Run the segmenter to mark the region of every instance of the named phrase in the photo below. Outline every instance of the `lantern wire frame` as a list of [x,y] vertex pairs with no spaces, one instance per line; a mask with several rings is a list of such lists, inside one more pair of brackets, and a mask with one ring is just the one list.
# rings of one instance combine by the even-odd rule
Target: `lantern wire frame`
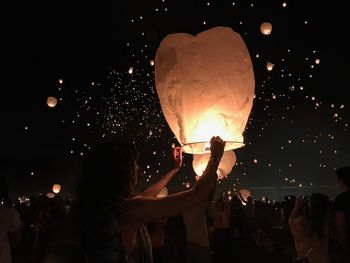
[[[200,142],[196,142],[184,144],[183,143],[182,148],[183,152],[190,154],[199,154],[210,153],[210,141],[204,141]],[[227,151],[236,149],[241,148],[245,146],[245,144],[244,142],[236,141],[225,141],[226,144],[225,145],[224,151]]]

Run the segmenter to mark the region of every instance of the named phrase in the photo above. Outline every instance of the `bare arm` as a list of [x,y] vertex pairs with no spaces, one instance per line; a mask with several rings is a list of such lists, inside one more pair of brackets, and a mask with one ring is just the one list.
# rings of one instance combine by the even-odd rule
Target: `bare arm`
[[295,205],[294,208],[289,217],[289,221],[291,221],[293,219],[297,218],[299,210],[303,204],[303,201],[301,197],[297,197],[295,201]]
[[345,216],[344,212],[336,210],[335,213],[335,229],[337,238],[341,246],[345,249],[346,247],[348,237],[347,236],[346,225]]
[[154,221],[161,218],[164,218],[179,214],[185,210],[189,209],[209,199],[216,184],[217,176],[216,172],[222,155],[225,144],[219,137],[213,137],[211,141],[211,152],[212,156],[209,161],[205,170],[200,178],[195,185],[193,189],[175,194],[162,198],[148,198],[139,196],[128,201],[125,206],[123,217],[124,222],[131,224],[142,224]]
[[165,176],[164,176],[154,184],[149,187],[142,192],[137,196],[141,197],[156,197],[163,187],[165,187],[167,184],[171,179],[177,172],[181,166],[182,164],[182,154],[181,147],[175,147],[172,152],[173,166],[166,174]]

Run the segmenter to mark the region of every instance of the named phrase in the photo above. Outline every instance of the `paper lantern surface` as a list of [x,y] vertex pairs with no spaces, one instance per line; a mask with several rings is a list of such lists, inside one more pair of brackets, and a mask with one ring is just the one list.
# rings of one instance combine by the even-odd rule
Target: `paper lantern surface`
[[[245,189],[240,189],[238,193],[239,193],[238,196],[240,200],[241,200],[244,205],[246,204],[243,201],[244,200],[246,202],[249,196],[250,198],[251,194],[249,190]],[[243,200],[241,199],[243,198]],[[242,195],[242,198],[241,197]]]
[[268,22],[265,22],[261,24],[260,29],[261,33],[265,35],[267,35],[271,34],[272,30],[272,24]]
[[52,188],[52,191],[56,194],[58,194],[59,193],[61,189],[61,185],[57,184],[54,184]]
[[274,65],[273,64],[269,62],[269,63],[266,64],[266,66],[269,72],[270,71],[273,69]]
[[193,36],[185,33],[170,34],[163,39],[157,51],[155,63],[155,70],[156,88],[164,116],[177,139],[183,147],[183,152],[197,154],[209,152],[209,142],[212,136],[219,136],[226,141],[226,151],[244,146],[243,133],[252,107],[255,83],[252,62],[247,48],[240,35],[228,27],[216,27]]
[[[236,162],[236,156],[234,152],[232,151],[226,151],[224,153],[217,170],[218,178],[218,180],[220,180],[227,176],[232,170],[232,169]],[[192,165],[195,172],[198,176],[202,175],[205,169],[210,157],[210,153],[206,153],[204,154],[194,154],[193,156],[193,160]]]
[[47,99],[47,105],[50,107],[55,107],[57,104],[57,99],[54,97],[53,96],[49,96]]

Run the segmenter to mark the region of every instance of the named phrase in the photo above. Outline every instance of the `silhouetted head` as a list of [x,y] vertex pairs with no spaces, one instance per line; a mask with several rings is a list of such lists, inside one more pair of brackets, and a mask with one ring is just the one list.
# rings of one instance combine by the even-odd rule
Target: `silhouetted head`
[[115,200],[119,200],[128,198],[134,189],[138,181],[139,171],[137,163],[137,152],[133,146],[124,142],[107,142],[94,146],[87,155],[83,163],[82,177],[77,189],[77,197],[79,201],[97,201],[97,203],[109,203]]
[[340,167],[336,172],[337,176],[339,185],[342,190],[349,190],[350,188],[350,166]]
[[9,184],[7,180],[2,176],[0,176],[0,199],[5,198],[8,196],[9,188]]

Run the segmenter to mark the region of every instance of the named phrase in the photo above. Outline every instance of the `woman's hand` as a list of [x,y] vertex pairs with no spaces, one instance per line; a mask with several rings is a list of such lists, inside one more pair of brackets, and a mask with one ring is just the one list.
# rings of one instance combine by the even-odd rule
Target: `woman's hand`
[[220,161],[223,155],[225,146],[225,142],[218,136],[213,136],[215,137],[212,137],[210,142],[211,148],[210,146],[211,153],[211,157],[216,158]]

